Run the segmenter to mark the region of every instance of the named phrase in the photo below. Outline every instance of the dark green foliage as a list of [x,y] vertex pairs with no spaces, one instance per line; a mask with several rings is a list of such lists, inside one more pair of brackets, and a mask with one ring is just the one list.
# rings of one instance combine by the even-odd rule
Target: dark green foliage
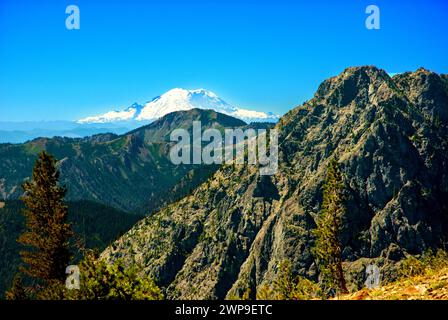
[[[80,201],[76,202],[68,202],[68,218],[76,235],[71,241],[81,242],[82,247],[90,249],[96,248],[102,250],[113,241],[132,227],[142,217],[137,215],[118,210],[105,205],[89,201]],[[0,256],[3,257],[0,261],[0,300],[7,288],[11,286],[13,275],[18,269],[20,262],[19,252],[22,248],[16,240],[23,231],[25,226],[24,216],[20,213],[24,207],[22,201],[6,201],[4,208],[0,209]],[[76,262],[81,256],[77,250],[73,250]]]
[[161,300],[163,296],[161,291],[149,277],[138,274],[138,270],[134,266],[126,267],[120,260],[112,264],[107,264],[103,261],[98,259],[98,256],[93,252],[87,252],[84,259],[80,265],[80,290],[66,290],[65,299],[86,300]]
[[[150,278],[140,275],[135,267],[127,267],[120,261],[111,264],[107,264],[98,258],[97,252],[88,250],[84,252],[84,258],[79,265],[79,289],[68,289],[64,283],[59,281],[52,281],[48,283],[46,287],[39,291],[34,298],[46,300],[162,300],[163,296],[161,291]],[[7,294],[7,298],[19,300],[28,298],[21,289],[20,283],[14,280],[14,287]]]
[[114,240],[126,232],[138,221],[144,216],[126,212],[98,203],[90,201],[77,201],[68,203],[69,213],[69,219],[72,223],[72,227],[78,240],[80,240],[85,248],[102,250]]
[[316,240],[313,252],[318,262],[320,270],[322,283],[325,290],[335,290],[340,293],[346,293],[347,289],[342,267],[342,252],[340,236],[342,225],[342,218],[345,212],[344,199],[343,191],[344,187],[343,178],[338,165],[337,161],[333,159],[330,162],[327,173],[327,179],[324,186],[322,207],[319,215],[316,221],[317,227],[313,232],[316,237]]
[[5,293],[5,298],[8,300],[24,300],[28,299],[29,295],[23,283],[21,276],[18,274],[16,274],[13,280],[11,288]]
[[[25,192],[22,199],[26,207],[23,211],[25,218],[25,230],[19,237],[19,243],[23,245],[21,253],[23,264],[19,271],[27,277],[26,286],[22,283],[22,275],[16,275],[11,288],[6,294],[6,298],[12,300],[35,299],[49,299],[56,300],[70,298],[74,294],[65,287],[66,273],[66,268],[70,263],[71,258],[69,238],[73,235],[68,219],[68,209],[64,202],[65,189],[58,184],[59,174],[56,168],[56,160],[44,151],[40,154],[35,166],[32,180],[25,182],[24,187]],[[119,263],[107,265],[103,262],[90,260],[90,254],[84,260],[82,271],[83,271],[84,291],[77,291],[75,299],[146,299],[158,298],[160,293],[154,283],[149,280],[144,281],[138,277],[136,269],[126,269]],[[85,219],[79,226],[86,228]]]
[[[46,150],[60,160],[61,182],[68,187],[67,201],[89,200],[104,203],[117,209],[149,215],[168,201],[175,200],[188,194],[190,186],[194,188],[218,168],[217,166],[187,165],[175,165],[170,161],[169,150],[173,144],[170,140],[170,135],[173,130],[179,128],[191,129],[193,121],[201,121],[202,129],[215,128],[222,130],[229,127],[243,127],[247,125],[241,120],[209,110],[193,109],[169,114],[150,124],[120,136],[107,134],[79,139],[57,137],[51,138],[39,138],[23,144],[0,144],[0,191],[5,192],[0,194],[8,200],[18,199],[21,193],[20,184],[29,176],[39,151]],[[187,187],[175,187],[181,182]]]
[[0,289],[0,298],[2,298],[6,289],[10,288],[14,274],[17,272],[20,262],[19,252],[21,248],[20,244],[16,241],[21,232],[24,230],[24,218],[21,212],[23,205],[21,201],[14,201],[10,202],[6,202],[4,208],[0,209]]
[[448,267],[448,252],[440,249],[435,252],[435,253],[431,250],[429,250],[423,254],[419,256],[410,256],[403,260],[400,264],[399,272],[400,276],[404,278],[408,278],[421,275],[429,274],[438,270]]
[[20,253],[24,264],[19,270],[29,277],[36,286],[34,288],[38,290],[41,286],[45,287],[52,282],[63,282],[66,276],[65,270],[71,258],[69,250],[69,239],[72,235],[71,228],[67,220],[68,211],[63,199],[67,191],[59,185],[59,173],[56,167],[56,160],[46,152],[41,152],[33,170],[32,180],[24,183],[23,188],[25,193],[22,199],[26,207],[24,211],[26,222],[26,230],[19,236],[18,241],[26,247]]

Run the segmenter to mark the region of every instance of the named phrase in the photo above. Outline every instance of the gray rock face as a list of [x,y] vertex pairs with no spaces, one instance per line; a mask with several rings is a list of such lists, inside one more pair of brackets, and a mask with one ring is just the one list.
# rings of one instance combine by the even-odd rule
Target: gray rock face
[[347,68],[341,75],[323,81],[312,100],[292,110],[281,119],[275,128],[279,131],[279,172],[271,177],[260,177],[255,166],[224,166],[189,196],[167,207],[142,221],[104,252],[101,256],[109,262],[121,257],[128,263],[135,263],[165,288],[168,298],[197,299],[210,299],[240,296],[249,288],[253,298],[261,285],[271,283],[276,276],[279,262],[286,259],[291,261],[295,273],[315,279],[317,275],[313,257],[310,252],[314,241],[311,231],[315,226],[314,219],[319,212],[327,165],[331,159],[337,158],[345,177],[347,204],[342,237],[345,266],[354,287],[362,284],[363,267],[368,261],[397,262],[408,253],[417,253],[440,246],[447,240],[448,230],[448,102],[447,78],[422,69],[390,78],[387,73],[374,67]]

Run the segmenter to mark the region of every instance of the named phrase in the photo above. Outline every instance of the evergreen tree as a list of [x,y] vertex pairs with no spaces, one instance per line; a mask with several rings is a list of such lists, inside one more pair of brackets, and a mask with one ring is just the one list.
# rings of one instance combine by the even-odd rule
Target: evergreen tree
[[164,298],[162,292],[150,277],[141,275],[135,265],[127,267],[121,260],[116,261],[108,265],[105,261],[100,260],[96,251],[86,251],[84,258],[80,265],[80,290],[66,290],[66,299],[81,300],[160,300]]
[[6,290],[5,296],[6,300],[27,300],[28,298],[28,294],[23,284],[21,276],[18,274],[16,274],[13,280],[11,288],[7,291]]
[[317,227],[313,232],[316,238],[315,246],[313,252],[318,261],[319,267],[321,274],[321,279],[325,289],[331,291],[335,290],[340,293],[344,293],[348,292],[342,266],[342,245],[340,239],[340,233],[342,225],[342,217],[345,211],[343,190],[344,186],[343,178],[336,160],[332,160],[329,165],[326,182],[324,186],[322,208],[316,222]]
[[56,168],[56,159],[44,151],[39,154],[34,167],[31,180],[24,183],[23,188],[25,192],[22,200],[26,206],[24,213],[26,220],[26,230],[17,240],[26,247],[20,252],[24,265],[20,271],[28,276],[33,284],[35,292],[46,287],[64,283],[66,277],[65,270],[70,261],[69,240],[72,234],[70,225],[67,221],[68,210],[63,200],[67,190],[59,185],[59,172]]

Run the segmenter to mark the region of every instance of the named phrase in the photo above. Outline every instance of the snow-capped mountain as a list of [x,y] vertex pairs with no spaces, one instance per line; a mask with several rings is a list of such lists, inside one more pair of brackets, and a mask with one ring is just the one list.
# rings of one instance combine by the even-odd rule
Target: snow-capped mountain
[[96,116],[90,116],[76,121],[81,124],[94,123],[106,123],[122,121],[126,121],[135,120],[137,116],[144,107],[136,103],[127,108],[121,111],[110,111],[102,115]]
[[104,114],[96,116],[90,116],[77,121],[82,124],[89,123],[105,123],[127,121],[153,121],[171,112],[187,110],[196,108],[205,109],[211,109],[243,120],[247,122],[274,122],[278,120],[279,116],[274,114],[239,108],[229,104],[220,98],[214,93],[204,89],[188,90],[179,88],[175,88],[154,99],[142,106],[136,103],[129,107],[120,111],[110,111]]

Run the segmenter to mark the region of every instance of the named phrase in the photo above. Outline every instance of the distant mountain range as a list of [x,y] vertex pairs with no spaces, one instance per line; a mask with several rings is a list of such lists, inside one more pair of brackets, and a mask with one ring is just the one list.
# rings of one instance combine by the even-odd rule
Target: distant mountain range
[[107,112],[101,115],[90,116],[74,121],[6,122],[0,122],[0,143],[21,143],[41,137],[51,138],[57,136],[61,137],[82,138],[103,133],[123,134],[152,122],[172,112],[191,110],[195,108],[214,111],[240,119],[248,123],[257,122],[278,122],[279,116],[274,114],[238,108],[229,104],[212,92],[204,89],[190,90],[177,88],[169,91],[143,105],[136,103],[122,110]]
[[147,214],[165,202],[187,194],[219,167],[215,165],[174,165],[169,158],[170,146],[174,144],[170,139],[170,133],[177,128],[191,129],[193,121],[201,121],[203,129],[212,128],[220,129],[229,128],[242,128],[248,125],[243,121],[211,110],[194,109],[170,113],[151,123],[123,135],[102,134],[84,138],[69,138],[65,137],[47,138],[38,138],[23,144],[0,144],[0,199],[11,200],[18,199],[22,193],[21,185],[31,174],[35,159],[42,149],[54,154],[59,161],[62,182],[68,186],[67,199],[71,201],[88,200],[103,203],[121,210],[145,213]]
[[204,89],[189,90],[176,88],[154,98],[143,106],[136,103],[126,109],[118,111],[110,111],[102,115],[86,117],[77,122],[81,124],[110,123],[118,123],[124,121],[153,121],[167,114],[172,112],[189,110],[197,108],[200,109],[208,109],[241,119],[247,122],[276,122],[280,117],[272,113],[268,113],[244,109],[232,106],[212,92]]
[[107,133],[122,134],[149,123],[149,121],[145,122],[141,121],[132,121],[116,123],[108,123],[82,124],[72,121],[29,121],[27,122],[0,122],[0,143],[23,143],[37,138],[44,137],[48,138],[57,137],[82,138],[103,133]]

